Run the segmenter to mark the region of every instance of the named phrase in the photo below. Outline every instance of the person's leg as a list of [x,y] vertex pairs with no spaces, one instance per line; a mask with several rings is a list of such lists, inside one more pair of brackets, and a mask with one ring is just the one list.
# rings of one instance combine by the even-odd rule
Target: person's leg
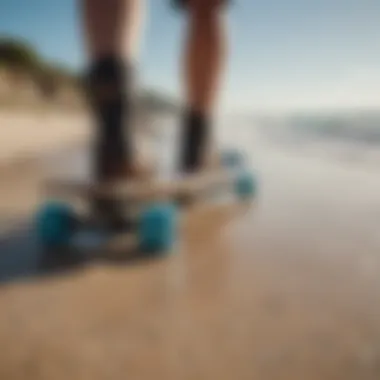
[[[88,71],[86,75],[86,88],[95,123],[94,176],[98,182],[113,180],[129,174],[133,165],[133,151],[131,117],[131,100],[133,92],[133,68],[135,57],[137,35],[140,24],[140,0],[81,0],[89,61]],[[93,208],[103,216],[117,214],[118,206],[115,202],[96,199]]]
[[88,57],[94,61],[105,56],[117,56],[131,62],[136,59],[139,42],[139,36],[141,27],[143,0],[81,0],[85,29]]
[[[87,77],[87,87],[89,99],[98,125],[97,138],[100,145],[107,149],[97,151],[98,155],[108,153],[115,158],[116,162],[110,159],[110,176],[123,174],[122,171],[132,160],[131,156],[132,152],[130,133],[131,129],[129,125],[131,96],[133,92],[133,75],[141,16],[140,12],[142,0],[82,0],[82,5],[89,62],[89,67]],[[101,177],[109,175],[98,168],[95,173]],[[99,166],[108,166],[104,162]]]
[[182,142],[181,168],[186,172],[196,171],[206,164],[207,156],[211,147],[211,137],[212,119],[224,65],[226,45],[225,27],[223,11],[225,0],[176,0],[181,3],[188,18],[188,29],[187,44],[185,54],[185,66],[186,110]]

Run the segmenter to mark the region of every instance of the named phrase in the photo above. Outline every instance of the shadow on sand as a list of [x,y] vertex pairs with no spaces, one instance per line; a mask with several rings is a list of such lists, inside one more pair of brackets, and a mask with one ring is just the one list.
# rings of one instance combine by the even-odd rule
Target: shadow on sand
[[[101,241],[94,242],[90,245],[76,244],[68,248],[54,249],[49,249],[42,247],[31,227],[31,223],[18,221],[12,229],[0,234],[0,286],[12,282],[57,275],[63,275],[70,272],[83,270],[89,265],[95,262],[102,262],[108,265],[130,265],[151,264],[167,257],[168,253],[155,254],[143,252],[137,249],[135,244],[129,244],[132,240],[126,235],[125,242],[110,245]],[[223,228],[237,217],[248,211],[250,207],[245,204],[236,205],[232,204],[227,206],[214,206],[207,208],[200,208],[196,211],[187,214],[182,226],[181,234],[186,233],[186,237],[191,237],[198,241],[218,239]],[[106,240],[114,242],[114,238]],[[185,241],[189,240],[183,236]]]
[[164,257],[164,255],[155,255],[142,252],[134,248],[128,247],[120,248],[120,250],[113,250],[111,254],[104,254],[104,248],[99,247],[87,247],[75,246],[57,249],[51,249],[41,246],[29,223],[22,223],[15,228],[0,235],[0,286],[7,283],[48,276],[59,275],[74,271],[80,271],[90,264],[96,261],[102,261],[108,264],[123,265],[134,265],[151,262]]

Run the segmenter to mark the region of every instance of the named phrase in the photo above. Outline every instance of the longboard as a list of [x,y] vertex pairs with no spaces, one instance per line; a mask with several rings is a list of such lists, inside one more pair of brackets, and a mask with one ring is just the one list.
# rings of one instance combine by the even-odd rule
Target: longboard
[[236,195],[239,200],[245,200],[255,195],[257,185],[255,177],[242,163],[231,165],[227,163],[216,170],[185,176],[175,176],[171,178],[163,179],[154,178],[143,181],[121,181],[104,184],[97,184],[87,180],[53,179],[47,180],[43,187],[46,197],[55,200],[51,202],[46,202],[37,213],[36,224],[38,235],[44,245],[61,246],[69,243],[81,224],[77,222],[80,218],[77,212],[69,201],[73,198],[88,199],[94,195],[116,200],[124,200],[130,204],[140,204],[139,212],[135,215],[137,240],[139,244],[139,248],[145,251],[167,251],[171,249],[177,236],[177,232],[179,205],[177,201],[181,197],[226,192],[231,192]]

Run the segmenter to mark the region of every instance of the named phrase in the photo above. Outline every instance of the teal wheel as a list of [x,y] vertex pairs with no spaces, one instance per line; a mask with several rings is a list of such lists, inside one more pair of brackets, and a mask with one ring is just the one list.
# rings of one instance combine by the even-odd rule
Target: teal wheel
[[76,221],[76,216],[72,207],[64,203],[58,202],[49,202],[44,204],[37,213],[36,218],[35,225],[38,238],[44,246],[64,246],[69,243],[75,231]]
[[178,211],[176,206],[170,203],[158,203],[149,206],[144,210],[140,216],[140,218],[137,231],[139,244],[140,249],[145,252],[163,252],[171,250],[177,238],[178,216]]
[[235,150],[227,150],[222,153],[222,165],[227,168],[231,169],[240,168],[244,166],[246,162],[244,155],[241,151]]
[[256,177],[251,173],[247,172],[242,172],[236,180],[235,185],[235,193],[239,198],[240,199],[245,200],[255,196],[257,193],[258,189],[258,185]]

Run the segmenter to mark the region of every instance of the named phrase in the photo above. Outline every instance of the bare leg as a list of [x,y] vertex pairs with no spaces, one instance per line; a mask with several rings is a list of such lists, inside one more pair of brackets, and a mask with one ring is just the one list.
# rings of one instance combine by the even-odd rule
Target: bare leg
[[[88,96],[95,122],[94,169],[94,176],[98,182],[111,181],[133,174],[133,164],[134,158],[131,119],[131,111],[134,73],[133,62],[135,58],[137,38],[140,22],[140,0],[82,0],[83,12],[89,60],[89,67],[86,79]],[[96,197],[93,201],[93,210],[107,220],[120,220],[120,206],[113,200]]]
[[188,11],[188,33],[185,57],[185,79],[187,100],[189,104],[194,110],[206,115],[211,115],[216,101],[222,72],[224,65],[226,45],[224,18],[221,9],[220,0],[189,0]]
[[188,0],[186,7],[188,15],[188,35],[185,56],[185,84],[188,110],[185,119],[185,127],[183,139],[183,148],[182,166],[185,171],[193,171],[198,169],[205,163],[207,151],[211,149],[211,123],[224,65],[226,45],[222,0]]
[[142,16],[142,0],[82,0],[82,4],[86,35],[87,48],[90,59],[95,60],[107,56],[113,56],[122,57],[127,61],[131,62],[135,60],[137,53]]

